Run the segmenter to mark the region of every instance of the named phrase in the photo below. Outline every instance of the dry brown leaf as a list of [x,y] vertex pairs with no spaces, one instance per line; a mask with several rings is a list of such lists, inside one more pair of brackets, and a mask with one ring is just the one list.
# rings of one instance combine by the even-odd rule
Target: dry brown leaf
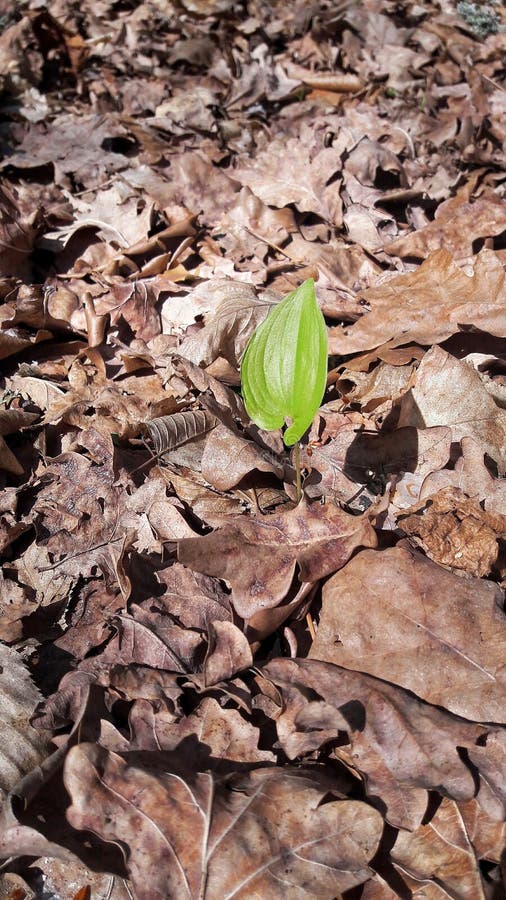
[[[108,841],[119,841],[128,848],[127,866],[138,900],[164,900],[167,896],[221,900],[225,895],[245,899],[255,894],[265,897],[276,896],[281,882],[300,898],[318,895],[329,900],[341,892],[368,879],[371,870],[366,866],[375,852],[382,830],[382,816],[370,807],[357,801],[337,800],[321,803],[332,789],[332,781],[311,771],[257,770],[214,785],[212,775],[196,773],[186,778],[175,771],[148,769],[94,745],[83,743],[69,751],[65,766],[65,783],[73,802],[66,815],[74,828],[92,830]],[[154,869],[150,860],[158,861]]]
[[410,426],[421,428],[445,425],[451,427],[453,440],[458,441],[465,437],[472,437],[478,444],[497,464],[501,472],[506,471],[506,413],[494,400],[477,371],[469,365],[455,358],[436,345],[427,352],[418,369],[415,384],[402,399],[399,426]]
[[256,470],[263,472],[270,472],[282,479],[285,473],[285,464],[280,458],[270,451],[244,438],[238,433],[223,425],[218,425],[208,437],[202,458],[201,467],[202,474],[207,482],[220,491],[226,491],[236,486],[241,480],[245,476]]
[[191,766],[194,771],[211,770],[218,774],[228,774],[244,765],[256,765],[276,762],[276,757],[271,751],[259,750],[258,745],[261,732],[234,709],[223,709],[215,698],[204,697],[195,711],[188,716],[177,718],[167,710],[166,704],[137,700],[133,706],[129,718],[129,723],[132,733],[132,749],[175,751],[183,755],[187,766]]
[[18,653],[13,649],[0,644],[0,727],[2,735],[2,745],[0,749],[0,798],[2,802],[10,789],[23,777],[36,767],[48,754],[48,741],[30,725],[30,717],[41,699],[41,695],[33,683],[27,669]]
[[370,549],[361,552],[327,583],[324,589],[322,613],[317,635],[309,654],[311,658],[325,660],[350,669],[366,672],[403,687],[430,703],[441,706],[467,719],[503,722],[505,717],[506,687],[503,662],[506,645],[506,618],[503,611],[504,593],[494,584],[476,579],[454,575],[414,551],[398,547],[376,552]]
[[472,278],[457,267],[447,250],[441,249],[432,254],[413,272],[395,276],[383,283],[362,292],[362,299],[371,309],[352,326],[334,327],[329,330],[329,349],[331,353],[345,355],[370,350],[385,344],[389,349],[412,341],[425,345],[442,342],[463,327],[473,325],[477,328],[502,337],[506,335],[503,311],[506,290],[504,271],[498,256],[489,250],[482,250],[475,259]]
[[483,511],[477,502],[469,499],[462,491],[454,487],[447,487],[428,497],[411,508],[410,515],[398,517],[399,528],[436,563],[461,570],[472,576],[482,577],[489,574],[497,558],[499,550],[497,539],[506,534],[506,516]]
[[276,718],[276,727],[281,747],[290,759],[311,754],[328,743],[334,747],[340,733],[347,732],[348,742],[335,747],[334,754],[363,777],[368,796],[385,804],[387,821],[398,827],[413,830],[419,826],[426,812],[429,790],[439,789],[456,799],[472,798],[475,790],[474,777],[460,757],[458,747],[473,746],[483,733],[482,727],[464,722],[449,714],[423,703],[397,687],[359,672],[352,672],[315,659],[305,660],[274,659],[261,669],[262,675],[275,685],[282,695],[283,708]]
[[335,438],[323,446],[311,445],[301,453],[302,464],[311,471],[304,488],[310,496],[332,496],[342,502],[350,502],[362,485],[364,486],[361,496],[373,502],[375,493],[382,492],[388,483],[407,472],[415,473],[420,478],[447,463],[450,455],[451,430],[443,427],[422,429],[404,428],[376,433],[362,433],[354,424],[343,424]]
[[323,505],[304,502],[290,511],[256,518],[232,517],[227,526],[203,537],[180,541],[178,547],[179,561],[195,570],[224,579],[230,583],[232,590],[232,602],[237,613],[247,620],[256,612],[277,606],[288,593],[297,563],[301,582],[312,582],[324,577],[344,565],[354,550],[360,546],[376,546],[375,532],[366,517],[358,518],[347,513],[330,503]]
[[473,748],[470,753],[470,760],[480,768],[481,782],[477,798],[479,803],[488,814],[496,820],[503,821],[506,817],[506,779],[504,775],[506,768],[506,733],[503,729],[492,731],[487,737],[485,746],[478,746]]
[[0,213],[1,217],[0,238],[2,250],[0,266],[0,275],[13,276],[27,280],[31,280],[31,252],[33,248],[35,236],[34,215],[28,220],[23,220],[17,202],[16,194],[3,184],[0,190]]
[[[244,162],[235,169],[234,176],[247,187],[267,205],[282,208],[292,204],[301,212],[314,213],[332,225],[339,227],[342,223],[342,204],[338,187],[334,179],[342,167],[342,156],[349,138],[342,141],[342,145],[325,147],[320,133],[308,128],[301,139],[275,139],[252,162]],[[291,161],[287,169],[287,160]]]
[[156,602],[151,598],[148,602],[152,608],[156,607],[173,615],[186,627],[207,630],[210,623],[221,621],[230,621],[232,617],[230,598],[219,581],[186,568],[178,563],[174,563],[167,568],[159,570],[156,574],[157,579],[165,588],[164,593],[157,597]]
[[209,642],[208,650],[204,664],[204,677],[206,687],[213,684],[233,678],[239,672],[251,666],[253,662],[253,655],[247,639],[237,626],[230,622],[224,620],[211,623],[208,630]]
[[417,881],[433,881],[438,886],[448,891],[449,896],[456,896],[468,900],[484,900],[484,894],[477,860],[457,804],[448,798],[443,798],[437,811],[427,824],[423,825],[413,834],[404,831],[399,832],[391,852],[392,860]]
[[458,806],[467,834],[476,854],[479,859],[486,859],[499,863],[506,844],[506,823],[502,821],[493,821],[480,806],[477,800],[473,798],[466,802],[459,802]]
[[496,236],[506,230],[506,212],[503,200],[489,189],[472,202],[458,195],[447,200],[437,208],[434,221],[406,236],[401,237],[384,247],[386,252],[396,256],[426,258],[432,252],[442,249],[449,252],[457,260],[473,257],[473,242],[478,239]]
[[205,325],[199,332],[186,338],[178,348],[178,353],[195,364],[208,366],[221,356],[232,364],[235,368],[245,349],[249,338],[258,325],[262,322],[277,299],[269,291],[257,296],[251,286],[239,283],[223,282],[223,299]]
[[461,441],[462,455],[456,462],[453,470],[444,469],[428,474],[421,488],[420,497],[424,499],[442,489],[452,486],[463,491],[467,496],[483,505],[484,509],[501,515],[506,507],[506,484],[503,478],[494,478],[484,463],[484,449],[471,437],[463,437]]

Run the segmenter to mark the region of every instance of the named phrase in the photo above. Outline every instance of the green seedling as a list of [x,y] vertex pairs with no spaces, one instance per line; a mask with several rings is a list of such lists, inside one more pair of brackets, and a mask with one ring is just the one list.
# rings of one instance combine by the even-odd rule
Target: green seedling
[[241,365],[242,392],[247,412],[254,423],[264,430],[275,430],[287,425],[283,438],[286,447],[295,445],[294,453],[297,479],[297,494],[301,494],[300,481],[299,440],[310,426],[322,400],[326,385],[328,348],[325,321],[317,303],[313,279],[309,279],[279,303],[255,331],[249,341]]

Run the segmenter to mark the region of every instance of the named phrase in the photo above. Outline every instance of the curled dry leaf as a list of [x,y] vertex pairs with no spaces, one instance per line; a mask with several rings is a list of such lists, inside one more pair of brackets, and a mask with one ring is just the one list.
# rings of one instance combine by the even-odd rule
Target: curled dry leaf
[[64,777],[72,803],[66,815],[74,828],[91,830],[107,841],[119,842],[127,850],[126,861],[137,900],[164,900],[169,897],[221,900],[225,897],[279,896],[280,884],[296,898],[318,896],[331,900],[336,894],[366,881],[371,872],[367,864],[375,853],[382,830],[381,814],[360,801],[332,800],[332,780],[312,770],[287,771],[276,768],[260,769],[217,782],[210,774],[196,773],[190,774],[144,767],[139,761],[108,752],[98,746],[84,743],[72,748],[66,759]]
[[366,550],[358,554],[324,586],[321,620],[309,656],[368,673],[403,687],[430,703],[441,706],[458,715],[477,721],[503,722],[505,718],[506,685],[503,661],[506,648],[506,618],[503,611],[504,597],[502,590],[490,582],[454,575],[416,552],[400,547],[378,551]]
[[180,541],[178,545],[179,561],[190,568],[228,581],[232,589],[232,602],[237,613],[246,620],[259,611],[274,607],[283,600],[289,590],[297,563],[300,581],[311,582],[320,579],[342,567],[358,546],[376,546],[376,538],[373,528],[366,517],[356,517],[330,503],[323,505],[304,501],[291,511],[255,518],[231,517],[227,526],[202,537]]
[[459,747],[473,747],[484,732],[483,727],[465,722],[446,712],[424,703],[411,694],[384,681],[313,659],[303,660],[274,659],[261,669],[262,675],[280,691],[283,701],[282,711],[276,718],[276,727],[281,747],[291,760],[322,749],[327,741],[334,745],[340,733],[348,733],[348,743],[339,742],[334,751],[335,755],[364,778],[367,796],[386,805],[386,820],[398,827],[414,831],[420,824],[427,808],[429,790],[439,789],[457,800],[470,800],[476,791],[473,775],[460,756]]
[[412,507],[409,515],[398,517],[398,526],[410,539],[424,550],[428,557],[439,564],[462,570],[471,576],[483,577],[489,573],[499,553],[498,538],[506,535],[506,516],[483,511],[477,502],[470,499],[461,491],[453,486],[442,490]]
[[217,423],[217,419],[205,410],[188,410],[170,415],[156,418],[146,422],[146,426],[152,439],[157,456],[167,452],[206,433],[215,427]]

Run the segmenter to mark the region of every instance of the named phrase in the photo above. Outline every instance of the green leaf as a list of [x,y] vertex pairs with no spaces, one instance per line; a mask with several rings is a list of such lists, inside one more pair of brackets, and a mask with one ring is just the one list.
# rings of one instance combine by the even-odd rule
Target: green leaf
[[283,437],[285,445],[290,446],[296,443],[310,426],[322,400],[326,385],[328,348],[325,321],[317,303],[313,279],[309,279],[279,303],[255,331],[249,341],[241,365],[242,392],[247,412],[254,423],[266,430],[275,430],[288,423],[288,427]]

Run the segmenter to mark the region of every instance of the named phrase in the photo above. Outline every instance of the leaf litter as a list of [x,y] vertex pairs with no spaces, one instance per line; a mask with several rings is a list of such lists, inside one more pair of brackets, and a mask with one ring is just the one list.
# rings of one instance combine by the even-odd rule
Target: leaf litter
[[[0,246],[0,548],[0,726],[0,894],[7,899],[162,898],[438,898],[498,900],[504,893],[506,784],[505,585],[506,287],[504,10],[450,2],[290,4],[228,0],[127,3],[23,0],[0,14]],[[279,300],[312,278],[329,333],[328,378],[322,404],[300,448],[304,496],[297,504],[294,451],[284,446],[281,431],[264,431],[249,420],[240,391],[240,363],[250,337]]]

